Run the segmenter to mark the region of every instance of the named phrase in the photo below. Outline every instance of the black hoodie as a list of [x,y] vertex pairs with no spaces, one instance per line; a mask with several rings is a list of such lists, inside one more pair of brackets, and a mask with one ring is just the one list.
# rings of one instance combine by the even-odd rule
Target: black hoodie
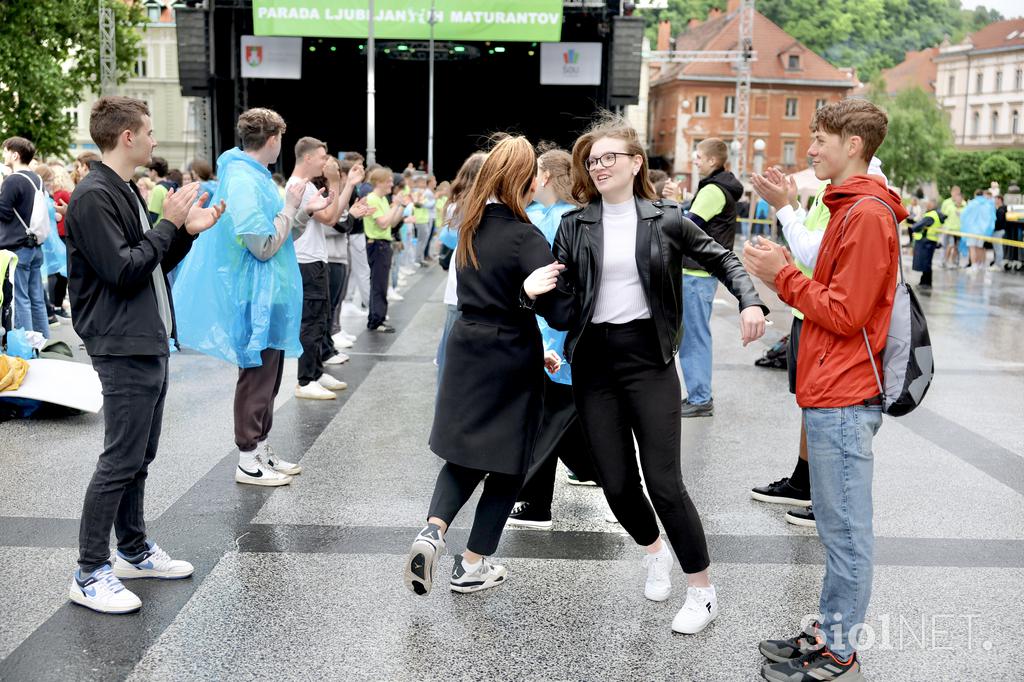
[[[736,204],[743,194],[743,186],[735,176],[730,172],[720,168],[701,181],[698,186],[698,193],[706,186],[712,184],[717,185],[722,191],[725,197],[725,204],[721,211],[703,224],[700,219],[693,221],[717,242],[729,251],[733,251],[737,222],[737,215]],[[684,269],[704,269],[696,261],[684,257],[683,265]],[[690,218],[694,220],[694,216],[688,214]]]

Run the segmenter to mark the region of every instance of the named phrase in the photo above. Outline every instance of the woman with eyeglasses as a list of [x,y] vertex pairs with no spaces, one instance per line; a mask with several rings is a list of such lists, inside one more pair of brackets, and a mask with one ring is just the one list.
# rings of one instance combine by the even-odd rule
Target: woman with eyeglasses
[[[685,602],[671,623],[673,631],[692,635],[704,629],[718,614],[718,602],[709,574],[710,563],[703,526],[681,478],[680,384],[673,361],[682,333],[681,281],[684,255],[692,258],[721,280],[739,301],[741,335],[744,346],[764,334],[766,311],[738,258],[685,218],[675,202],[658,199],[649,180],[648,161],[636,131],[621,117],[605,113],[573,146],[573,197],[584,207],[564,215],[554,245],[554,257],[566,266],[564,276],[575,293],[574,317],[564,345],[564,357],[572,365],[574,398],[591,450],[597,476],[613,513],[635,541],[646,548],[646,598],[661,602],[670,597],[673,556],[660,536],[659,519],[686,575],[688,586]],[[634,436],[639,447],[639,458],[650,501],[644,496],[633,443]]]

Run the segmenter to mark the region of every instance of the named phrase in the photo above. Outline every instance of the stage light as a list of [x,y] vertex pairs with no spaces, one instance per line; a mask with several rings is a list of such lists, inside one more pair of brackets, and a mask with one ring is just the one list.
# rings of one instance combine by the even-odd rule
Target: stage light
[[314,52],[316,51],[316,47],[312,45],[310,45],[308,49],[309,49],[310,52]]
[[410,48],[408,46],[403,44],[399,44],[396,49],[399,51],[406,51]]
[[500,46],[494,48],[494,52],[500,53],[504,53],[505,52],[505,48]]
[[454,52],[459,52],[457,53],[465,52],[466,48],[463,46],[458,45],[453,48]]

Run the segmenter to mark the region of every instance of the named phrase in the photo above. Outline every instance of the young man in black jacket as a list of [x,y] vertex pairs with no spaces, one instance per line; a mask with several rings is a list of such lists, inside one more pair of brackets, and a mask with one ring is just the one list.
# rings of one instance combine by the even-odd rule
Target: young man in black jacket
[[[91,110],[90,135],[102,152],[102,161],[91,163],[89,175],[74,190],[66,217],[70,296],[75,330],[84,342],[102,386],[104,399],[105,443],[85,496],[79,534],[79,566],[70,584],[69,599],[98,612],[123,613],[140,609],[141,600],[121,584],[120,579],[135,578],[179,579],[193,574],[190,563],[173,559],[146,536],[143,499],[148,467],[155,457],[160,434],[164,399],[167,393],[169,344],[174,335],[173,307],[166,275],[186,256],[196,236],[216,223],[224,209],[224,204],[203,209],[197,204],[198,182],[168,193],[163,209],[163,218],[152,226],[140,193],[132,181],[135,169],[150,162],[155,144],[149,111],[144,102],[124,97],[104,97],[97,101]],[[119,547],[114,558],[110,557],[109,534],[113,526]]]

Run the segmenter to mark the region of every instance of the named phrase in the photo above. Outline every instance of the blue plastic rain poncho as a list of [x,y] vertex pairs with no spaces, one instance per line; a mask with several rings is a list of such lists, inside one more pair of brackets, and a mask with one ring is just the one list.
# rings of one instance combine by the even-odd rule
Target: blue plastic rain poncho
[[[994,233],[996,212],[994,201],[990,198],[982,196],[977,196],[967,203],[960,214],[960,231],[966,234],[986,236],[990,236]],[[960,250],[962,255],[966,255],[968,246],[965,239],[960,240]]]
[[[534,201],[526,209],[527,216],[543,233],[550,246],[554,242],[563,214],[577,207],[565,202],[557,202],[546,208],[542,203]],[[537,315],[538,325],[542,334],[545,352],[553,349],[563,360],[560,370],[554,374],[546,373],[548,377],[557,383],[565,385],[572,385],[570,363],[564,362],[564,343],[568,333],[552,329],[543,317]]]
[[225,360],[243,368],[261,366],[261,351],[268,348],[284,350],[287,357],[298,357],[302,351],[299,334],[302,306],[302,284],[292,240],[288,239],[270,260],[260,261],[244,246],[242,235],[270,236],[276,233],[274,218],[283,209],[283,201],[268,169],[237,148],[222,153],[217,163],[218,185],[212,202],[227,201],[227,210],[214,227],[199,236],[180,268],[173,289],[179,343],[185,346]]
[[46,198],[50,223],[50,229],[48,237],[41,245],[44,259],[43,276],[49,276],[59,274],[67,278],[67,254],[65,245],[58,235],[55,205],[52,197],[48,196]]

